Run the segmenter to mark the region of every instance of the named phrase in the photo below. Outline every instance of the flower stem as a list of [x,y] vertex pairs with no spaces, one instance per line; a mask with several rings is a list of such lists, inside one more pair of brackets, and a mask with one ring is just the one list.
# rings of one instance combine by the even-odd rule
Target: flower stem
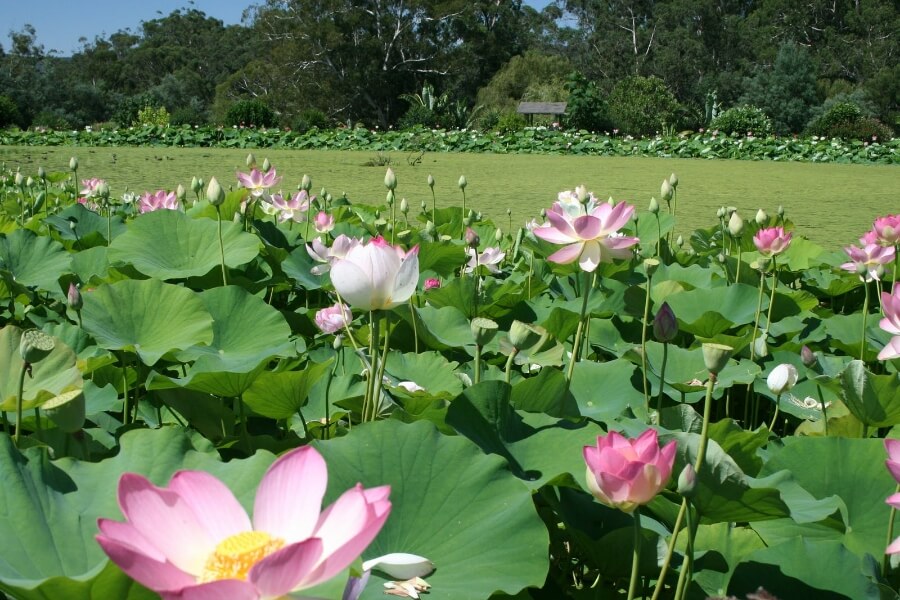
[[864,361],[866,342],[866,331],[869,302],[869,286],[868,282],[864,281],[864,302],[862,312],[862,333],[860,347],[860,361]]
[[475,357],[474,372],[475,378],[474,383],[476,384],[480,383],[481,379],[481,367],[482,347],[480,344],[476,344],[476,352]]
[[223,286],[228,286],[225,262],[225,257],[222,233],[221,208],[218,204],[216,207],[217,217],[217,222],[218,238],[221,262],[221,267],[223,282]]
[[700,443],[697,456],[695,462],[694,469],[699,478],[700,472],[705,459],[705,455],[708,443],[712,394],[717,377],[715,373],[710,372],[707,387],[704,405],[704,409]]
[[668,343],[666,341],[663,345],[663,356],[660,373],[660,388],[657,399],[657,409],[658,415],[661,415],[663,393],[665,382],[664,378],[667,360]]
[[693,563],[693,551],[694,525],[692,515],[692,510],[688,502],[686,513],[686,528],[688,532],[688,540],[686,545],[685,562],[679,575],[674,598],[680,600],[685,596],[687,587],[692,579]]
[[374,311],[370,311],[370,334],[369,363],[368,367],[369,379],[367,387],[367,392],[364,401],[362,413],[362,423],[366,421],[371,406],[374,402],[374,398],[375,380],[377,376],[376,370],[379,338],[379,322],[375,318]]
[[572,348],[572,356],[567,371],[566,381],[570,383],[574,372],[574,367],[579,357],[579,351],[582,339],[584,333],[588,302],[591,290],[590,281],[591,274],[585,270],[584,275],[584,281],[583,300],[581,310],[580,318]]
[[647,279],[647,284],[642,326],[641,343],[642,379],[645,403],[649,408],[649,382],[647,374],[648,367],[647,362],[647,348],[646,346],[650,304],[650,295],[652,275],[650,274],[648,268]]
[[16,400],[16,426],[14,438],[14,442],[18,446],[20,439],[23,417],[22,411],[23,409],[23,397],[25,376],[29,367],[29,363],[25,362],[22,366],[19,379]]
[[774,431],[774,426],[775,428],[777,418],[779,414],[780,404],[780,400],[781,394],[778,394],[776,398],[776,408],[770,425],[769,426],[769,432]]
[[633,600],[637,589],[640,561],[640,554],[642,537],[641,533],[640,512],[640,506],[635,508],[633,515],[634,531],[633,556],[632,567],[627,600]]
[[514,359],[518,352],[519,349],[513,348],[507,360],[505,367],[505,380],[508,385],[511,380],[511,372],[512,366]]
[[384,340],[382,354],[380,362],[378,366],[373,400],[371,420],[375,422],[378,412],[378,408],[380,405],[381,391],[389,348],[390,332],[390,327],[389,312],[384,315]]
[[670,566],[678,536],[680,532],[682,522],[685,517],[687,509],[687,499],[684,498],[678,513],[674,524],[671,538],[667,549],[667,553],[663,562],[653,595],[651,600],[657,600],[664,589],[664,581]]
[[753,361],[755,356],[755,342],[759,326],[765,283],[765,274],[760,271],[760,278],[758,294],[758,299],[751,339],[750,350],[750,360]]
[[826,407],[826,403],[823,396],[820,384],[816,382],[818,397],[822,407],[823,418],[824,428],[824,434],[827,438],[828,434],[828,420]]
[[739,236],[737,239],[738,253],[738,257],[735,278],[735,283],[740,283],[740,275],[742,259],[742,246],[741,239]]
[[778,282],[777,277],[777,265],[775,261],[775,256],[772,256],[773,260],[772,281],[770,293],[770,300],[767,314],[766,329],[767,335],[771,328],[775,295]]

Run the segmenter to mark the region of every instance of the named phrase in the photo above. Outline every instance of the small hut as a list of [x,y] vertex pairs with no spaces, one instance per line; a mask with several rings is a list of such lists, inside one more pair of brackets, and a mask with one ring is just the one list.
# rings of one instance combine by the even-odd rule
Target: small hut
[[520,102],[517,109],[518,114],[527,115],[529,125],[533,125],[533,121],[534,115],[549,115],[554,116],[556,121],[560,121],[566,110],[567,106],[567,102]]

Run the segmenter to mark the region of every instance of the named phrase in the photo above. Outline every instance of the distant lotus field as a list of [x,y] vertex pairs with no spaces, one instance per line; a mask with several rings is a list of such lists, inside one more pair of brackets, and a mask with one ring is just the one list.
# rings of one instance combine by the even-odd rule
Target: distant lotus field
[[[162,157],[154,184],[122,183],[106,175],[112,163],[147,154],[71,147],[63,165],[58,154],[29,156],[18,170],[11,166],[26,150],[3,148],[0,204],[0,591],[19,599],[365,598],[491,599],[900,598],[900,429],[900,214],[894,165],[807,165],[806,177],[845,183],[846,206],[829,212],[808,199],[804,208],[749,187],[717,203],[715,192],[729,183],[703,184],[718,162],[649,160],[617,181],[623,163],[603,162],[596,183],[505,195],[477,165],[453,176],[436,149],[418,164],[393,148],[395,164],[365,168],[365,193],[336,173],[286,169],[277,151],[186,176],[173,174]],[[558,181],[561,157],[528,157],[534,177]],[[851,178],[876,180],[871,196],[853,189]],[[827,234],[803,224],[813,214],[831,226]],[[484,154],[482,168],[503,172],[503,164]],[[854,225],[834,215],[838,209],[854,213]],[[703,209],[693,200],[708,185]]]

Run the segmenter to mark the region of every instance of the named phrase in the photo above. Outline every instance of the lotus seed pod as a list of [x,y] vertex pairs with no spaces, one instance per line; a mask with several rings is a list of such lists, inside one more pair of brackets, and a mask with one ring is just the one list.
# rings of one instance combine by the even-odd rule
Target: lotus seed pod
[[44,359],[51,353],[55,346],[55,342],[54,338],[40,330],[36,329],[30,329],[23,332],[20,341],[19,352],[23,361],[28,364],[34,364]]
[[542,337],[541,328],[518,321],[514,320],[511,326],[509,334],[509,340],[513,347],[520,350],[526,348],[532,347],[538,343]]
[[435,180],[433,176],[429,174],[427,179],[427,183],[430,188],[433,189],[435,184]]
[[668,203],[672,200],[674,193],[674,189],[668,179],[664,179],[661,185],[660,192],[662,199]]
[[46,171],[44,167],[40,166],[37,171],[38,176],[41,180],[45,180],[46,178]]
[[83,306],[83,298],[77,285],[73,282],[70,282],[67,294],[67,305],[75,311],[79,311]]
[[650,213],[655,215],[659,213],[660,207],[658,202],[655,197],[652,197],[650,201],[648,209]]
[[734,237],[740,237],[742,234],[744,226],[743,220],[740,216],[737,211],[732,212],[732,213],[728,223],[728,229],[730,234]]
[[202,188],[202,185],[198,177],[194,176],[191,181],[191,189],[195,194],[199,194]]
[[41,407],[49,419],[62,431],[68,433],[74,433],[81,430],[85,422],[86,404],[82,390],[73,390],[59,395],[45,402]]
[[760,208],[757,213],[755,218],[756,222],[760,227],[765,226],[768,221],[768,215],[764,210]]
[[644,266],[648,277],[652,278],[658,268],[660,264],[660,260],[653,258],[648,258],[643,261]]
[[206,193],[207,199],[212,206],[221,206],[225,199],[225,193],[214,176],[210,180]]
[[267,173],[271,170],[272,166],[268,158],[265,158],[262,165],[262,171]]
[[679,180],[676,174],[674,172],[670,174],[669,181],[670,185],[674,188],[678,188],[677,187]]
[[498,330],[498,324],[492,320],[478,317],[472,320],[470,324],[471,330],[477,345],[482,347],[488,344],[494,337]]
[[658,311],[653,321],[653,333],[657,341],[664,343],[672,341],[677,335],[679,330],[677,320],[674,313],[665,301]]
[[311,179],[308,175],[304,174],[301,180],[300,189],[309,192],[312,184]]
[[385,175],[384,180],[384,184],[387,189],[392,191],[396,188],[397,184],[397,180],[396,176],[394,172],[391,168],[388,168]]
[[733,351],[732,347],[720,344],[708,343],[702,344],[702,351],[705,365],[708,371],[713,374],[718,374],[726,366]]
[[253,169],[256,165],[256,159],[253,153],[248,153],[247,158],[246,156],[245,162],[247,167]]
[[409,209],[409,207],[408,202],[406,198],[402,198],[400,204],[400,210],[404,215],[408,213]]
[[75,171],[77,171],[79,164],[78,158],[74,156],[70,158],[69,165],[70,170]]
[[182,184],[179,184],[176,188],[175,193],[176,191],[176,198],[181,202],[185,202],[186,198],[186,190]]
[[465,190],[467,183],[466,177],[463,175],[461,175],[458,181],[458,186],[461,190]]
[[696,487],[696,472],[693,466],[689,462],[681,472],[678,477],[676,490],[682,497],[690,499],[695,495]]

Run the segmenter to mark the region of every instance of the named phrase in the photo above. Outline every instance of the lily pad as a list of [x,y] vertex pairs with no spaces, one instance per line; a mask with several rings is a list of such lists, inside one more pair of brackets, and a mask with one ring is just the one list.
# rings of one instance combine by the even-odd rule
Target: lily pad
[[60,243],[47,236],[39,236],[27,229],[19,229],[7,235],[0,236],[0,269],[9,271],[14,281],[22,285],[61,294],[58,280],[65,273],[69,271],[72,259]]

